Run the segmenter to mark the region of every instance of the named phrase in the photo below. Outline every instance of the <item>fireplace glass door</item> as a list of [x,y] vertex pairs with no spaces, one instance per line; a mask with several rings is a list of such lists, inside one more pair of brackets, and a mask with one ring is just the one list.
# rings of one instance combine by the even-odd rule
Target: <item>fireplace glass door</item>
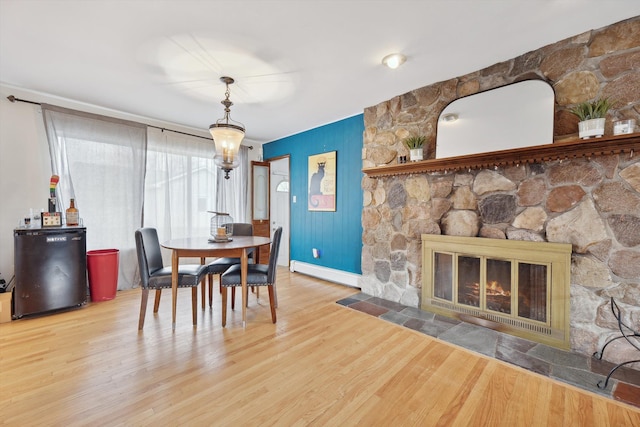
[[473,307],[480,307],[480,280],[481,276],[480,272],[481,264],[481,258],[477,257],[465,256],[461,255],[457,257],[458,264],[457,268],[458,276],[458,303]]
[[448,253],[434,252],[434,296],[451,302],[453,301],[453,255]]
[[532,321],[547,323],[548,315],[549,270],[547,264],[536,264],[513,260],[507,260],[489,257],[482,257],[433,251],[433,296],[438,299],[445,300],[451,303],[488,311],[503,316],[518,317]]
[[518,316],[528,319],[542,322],[546,322],[547,318],[547,265],[531,264],[522,262],[518,264]]
[[511,314],[511,290],[512,264],[510,261],[494,259],[490,258],[486,260],[486,283],[485,287],[486,309],[500,313]]

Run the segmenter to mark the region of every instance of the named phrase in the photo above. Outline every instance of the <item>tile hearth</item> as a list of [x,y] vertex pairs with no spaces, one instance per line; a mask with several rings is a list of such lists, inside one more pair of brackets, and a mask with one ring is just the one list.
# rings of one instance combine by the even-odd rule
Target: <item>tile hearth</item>
[[501,360],[548,377],[640,408],[640,371],[628,368],[621,368],[616,371],[610,380],[607,388],[603,390],[597,387],[598,381],[603,381],[615,364],[519,338],[476,325],[434,314],[414,307],[410,307],[363,293],[359,293],[336,302],[342,305],[369,314],[481,354]]

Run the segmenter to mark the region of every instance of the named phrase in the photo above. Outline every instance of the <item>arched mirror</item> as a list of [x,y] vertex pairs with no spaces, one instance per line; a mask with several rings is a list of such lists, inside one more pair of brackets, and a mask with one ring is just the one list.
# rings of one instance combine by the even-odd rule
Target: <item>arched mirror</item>
[[443,158],[488,152],[553,143],[554,101],[553,88],[546,82],[539,80],[526,80],[454,100],[442,112],[437,123],[436,158]]

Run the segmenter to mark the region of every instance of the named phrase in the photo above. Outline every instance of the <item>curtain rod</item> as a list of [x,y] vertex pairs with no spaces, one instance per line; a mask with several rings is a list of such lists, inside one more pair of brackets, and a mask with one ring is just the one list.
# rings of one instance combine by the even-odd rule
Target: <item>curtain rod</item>
[[[211,140],[211,138],[179,131],[174,130],[156,126],[147,124],[144,124],[148,127],[154,128],[163,131],[168,131],[189,136],[200,138],[208,140]],[[22,102],[40,106],[42,103],[17,98],[10,94],[7,98],[12,103],[18,102]],[[248,149],[252,150],[254,146],[248,145]]]

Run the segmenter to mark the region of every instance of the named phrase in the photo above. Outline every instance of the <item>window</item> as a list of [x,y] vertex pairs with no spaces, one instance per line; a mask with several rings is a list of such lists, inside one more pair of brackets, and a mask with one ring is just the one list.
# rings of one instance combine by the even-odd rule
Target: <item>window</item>
[[87,228],[87,249],[116,248],[120,250],[120,269],[118,289],[137,287],[137,259],[135,250],[134,231],[142,225],[157,228],[160,240],[196,236],[208,237],[212,210],[228,212],[236,222],[245,222],[248,189],[247,178],[247,148],[243,146],[240,152],[240,166],[231,173],[230,179],[224,179],[222,171],[214,165],[214,145],[212,140],[151,128],[141,124],[50,106],[43,104],[43,113],[50,149],[53,172],[61,177],[57,192],[59,211],[69,206],[69,198],[75,198],[83,223]]

